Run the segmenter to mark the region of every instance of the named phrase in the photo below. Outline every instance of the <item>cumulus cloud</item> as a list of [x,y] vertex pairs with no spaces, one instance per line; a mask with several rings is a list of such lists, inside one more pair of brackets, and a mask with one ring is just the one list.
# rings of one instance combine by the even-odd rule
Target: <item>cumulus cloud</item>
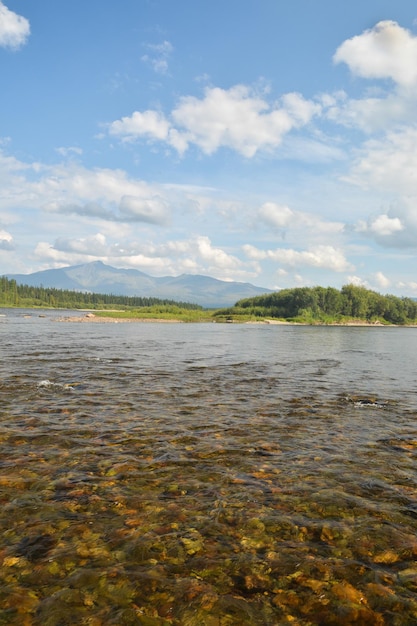
[[334,62],[339,63],[343,62],[348,65],[354,75],[370,79],[392,79],[394,86],[384,84],[375,85],[365,93],[364,98],[352,99],[342,92],[333,95],[333,103],[329,97],[322,100],[326,118],[349,127],[356,127],[367,133],[385,131],[389,125],[392,129],[408,124],[414,125],[416,121],[417,81],[417,37],[391,20],[378,23],[374,28],[366,31],[360,35],[346,41],[339,47],[334,56]]
[[162,224],[166,222],[169,210],[168,203],[155,194],[154,196],[145,198],[134,196],[123,196],[120,201],[119,205],[120,219],[130,221],[137,221],[155,224]]
[[336,235],[343,232],[345,225],[341,222],[336,222],[322,219],[319,215],[293,210],[286,205],[273,202],[266,202],[260,206],[257,212],[257,216],[258,222],[279,233],[284,237],[286,233],[291,230],[298,233],[298,236],[309,237],[310,239],[315,236],[316,240],[325,239],[330,235]]
[[12,211],[24,207],[28,210],[40,209],[48,214],[78,215],[93,221],[102,220],[115,224],[144,223],[165,226],[170,222],[173,197],[178,204],[186,196],[178,190],[175,194],[161,185],[153,185],[127,175],[123,170],[102,168],[88,169],[73,161],[47,166],[37,163],[27,164],[5,155],[0,150],[0,183],[2,190],[0,197],[0,210],[3,216]]
[[137,242],[125,237],[122,244],[118,241],[113,241],[102,233],[97,233],[93,235],[79,238],[75,237],[61,238],[56,239],[53,244],[44,241],[38,243],[35,249],[35,257],[47,265],[61,266],[79,264],[99,260],[112,265],[130,267],[156,273],[165,273],[170,274],[171,259],[159,254],[157,247],[150,243]]
[[83,238],[57,238],[53,244],[41,241],[35,248],[35,256],[44,263],[52,263],[56,265],[65,265],[86,262],[99,259],[110,264],[134,268],[161,274],[176,275],[183,273],[206,274],[225,280],[247,279],[254,276],[252,265],[248,266],[236,257],[213,245],[210,239],[206,236],[196,236],[189,239],[179,240],[173,240],[158,244],[128,240],[124,240],[123,245],[119,242],[111,242],[102,232],[91,236]]
[[299,94],[289,94],[282,99],[281,103],[271,106],[265,100],[243,85],[238,85],[228,90],[217,88],[207,88],[203,100],[190,96],[182,98],[178,106],[172,113],[173,120],[181,128],[185,129],[188,142],[198,145],[205,154],[212,154],[221,147],[230,147],[249,159],[254,156],[258,150],[272,149],[280,144],[284,135],[293,129],[307,124],[316,111],[316,105],[307,101]]
[[274,228],[281,229],[288,227],[294,218],[294,213],[288,206],[279,204],[272,202],[266,202],[259,208],[258,213],[259,218],[264,222]]
[[14,250],[13,238],[10,233],[5,230],[1,229],[0,230],[0,250]]
[[350,275],[349,277],[348,275],[348,283],[358,287],[361,287],[370,288],[370,284],[364,279],[358,276],[354,275]]
[[398,248],[417,248],[417,197],[411,197],[403,199],[385,213],[369,217],[368,220],[359,220],[354,226],[355,231],[364,235],[372,238],[379,244],[385,247]]
[[0,0],[0,47],[8,48],[16,50],[25,44],[30,34],[30,25],[28,20],[8,9]]
[[156,247],[155,251],[158,255],[175,258],[177,267],[182,267],[184,272],[199,273],[209,274],[226,279],[232,276],[236,277],[240,273],[247,276],[247,272],[243,267],[242,261],[235,256],[229,254],[222,249],[213,245],[209,237],[201,235],[197,235],[189,239],[169,241]]
[[89,170],[75,164],[65,164],[43,169],[37,181],[25,185],[27,193],[31,195],[31,205],[35,200],[45,211],[66,214],[76,214],[86,217],[97,218],[117,222],[143,222],[162,225],[168,223],[170,212],[169,201],[165,199],[163,190],[152,186],[143,181],[131,178],[122,170],[99,169]]
[[292,93],[284,95],[279,102],[271,104],[249,87],[242,85],[237,85],[227,90],[216,87],[206,88],[203,99],[190,96],[181,98],[177,107],[173,109],[169,118],[156,111],[135,112],[129,117],[124,117],[111,123],[109,127],[109,134],[118,136],[124,141],[132,141],[142,138],[163,141],[177,150],[181,154],[191,145],[195,145],[206,154],[210,155],[223,147],[229,148],[248,158],[253,157],[259,150],[272,150],[281,144],[283,137],[292,130],[306,125],[321,110],[321,106],[303,98],[300,94]]
[[373,278],[378,287],[385,289],[389,287],[391,283],[391,281],[380,271],[373,276]]
[[150,65],[155,72],[161,74],[166,74],[168,70],[168,60],[174,49],[171,43],[166,40],[159,44],[144,44],[148,51],[149,52],[141,57],[142,61]]
[[98,233],[97,234],[89,237],[79,239],[59,238],[55,242],[53,247],[56,251],[75,253],[83,255],[87,255],[90,257],[97,257],[108,254],[108,248],[105,235]]
[[123,141],[133,141],[140,137],[146,137],[163,141],[167,140],[170,128],[169,122],[165,119],[164,115],[156,111],[148,110],[143,113],[136,111],[129,117],[124,117],[111,123],[109,127],[109,134],[121,137]]
[[303,251],[299,251],[292,249],[282,248],[278,248],[274,250],[261,250],[251,245],[245,245],[243,249],[248,258],[255,260],[261,260],[268,259],[282,264],[285,266],[294,267],[305,266],[329,269],[338,272],[344,272],[352,269],[352,265],[346,259],[342,251],[332,246],[324,245],[319,245]]
[[221,268],[223,270],[231,270],[239,268],[241,262],[235,257],[227,253],[223,250],[221,248],[213,247],[209,238],[205,236],[199,236],[193,242],[193,249],[195,254],[211,267]]
[[[194,215],[198,221],[210,213],[226,221],[233,219],[229,217],[236,207],[236,203],[221,197],[216,189],[188,185],[152,184],[130,176],[124,170],[101,168],[89,169],[74,161],[52,165],[27,164],[3,155],[0,150],[0,183],[2,190],[0,197],[0,214],[3,225],[20,220],[22,206],[27,212],[38,211],[44,212],[40,222],[46,228],[55,223],[58,229],[66,228],[65,223],[71,224],[70,230],[75,231],[76,227],[90,228],[94,225],[104,233],[118,232],[121,238],[126,238],[133,224],[166,227],[170,226],[174,220],[182,222],[186,215]],[[66,216],[80,216],[80,220],[65,220]]]
[[335,53],[334,58],[335,63],[345,62],[354,74],[361,77],[380,79],[390,78],[397,84],[408,86],[417,82],[417,39],[407,30],[399,26],[397,22],[388,20],[379,22],[371,29],[342,43]]
[[395,233],[404,229],[404,227],[398,217],[394,218],[390,218],[387,214],[383,214],[378,216],[370,222],[369,226],[369,230],[379,237],[383,237],[391,235]]

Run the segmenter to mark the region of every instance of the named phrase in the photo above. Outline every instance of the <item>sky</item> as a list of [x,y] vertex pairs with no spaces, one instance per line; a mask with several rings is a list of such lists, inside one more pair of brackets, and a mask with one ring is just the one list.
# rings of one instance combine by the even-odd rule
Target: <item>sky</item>
[[416,0],[314,0],[122,0],[118,3],[107,0],[0,0],[0,274],[25,273],[100,260],[115,267],[137,269],[153,276],[200,274],[275,289],[318,285],[340,287],[349,283],[396,295],[417,297],[417,10]]

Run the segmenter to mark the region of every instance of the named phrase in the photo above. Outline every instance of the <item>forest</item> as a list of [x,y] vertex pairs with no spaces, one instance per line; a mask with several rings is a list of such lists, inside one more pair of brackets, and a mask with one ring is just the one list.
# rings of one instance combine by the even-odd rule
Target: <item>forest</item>
[[272,293],[240,300],[234,306],[213,311],[205,311],[200,305],[163,299],[134,296],[124,296],[20,285],[4,276],[0,280],[0,306],[5,307],[83,309],[104,310],[115,309],[124,310],[129,317],[139,316],[139,311],[159,317],[172,317],[188,311],[194,314],[189,319],[193,321],[207,321],[209,316],[212,321],[229,321],[240,322],[273,318],[308,324],[344,323],[353,320],[401,325],[417,323],[417,301],[408,297],[399,297],[392,295],[382,295],[377,292],[351,284],[343,286],[340,290],[332,287],[305,287],[286,289]]
[[109,294],[101,294],[31,286],[17,284],[15,280],[2,276],[0,280],[0,306],[7,307],[39,307],[73,309],[95,309],[118,308],[135,308],[160,306],[167,307],[173,306],[189,310],[202,310],[200,305],[163,299],[134,296],[121,296]]
[[343,286],[340,291],[332,287],[305,287],[286,289],[266,295],[258,296],[238,301],[235,306],[228,309],[223,309],[214,315],[229,316],[233,321],[243,317],[262,318],[277,318],[304,323],[320,323],[345,322],[349,320],[361,320],[369,322],[377,322],[389,324],[411,324],[417,322],[417,301],[407,297],[397,297],[393,295],[382,295],[366,288],[350,284]]

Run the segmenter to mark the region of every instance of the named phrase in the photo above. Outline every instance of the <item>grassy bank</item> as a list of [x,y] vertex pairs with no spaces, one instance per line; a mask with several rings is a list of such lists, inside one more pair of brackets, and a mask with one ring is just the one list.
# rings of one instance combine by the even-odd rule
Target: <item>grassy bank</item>
[[172,306],[153,306],[149,307],[142,307],[134,309],[106,311],[95,311],[94,314],[96,317],[117,319],[141,319],[170,320],[184,322],[188,323],[193,322],[211,322],[215,321],[213,317],[215,311],[205,310],[198,310],[184,309],[180,307]]

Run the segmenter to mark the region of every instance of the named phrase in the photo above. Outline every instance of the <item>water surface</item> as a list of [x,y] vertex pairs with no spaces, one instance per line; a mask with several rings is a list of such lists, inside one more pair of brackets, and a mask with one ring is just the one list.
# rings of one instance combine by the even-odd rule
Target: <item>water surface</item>
[[417,523],[416,468],[417,436],[416,329],[153,323],[75,324],[56,321],[62,313],[3,310],[0,322],[0,624],[59,626],[69,624],[114,625],[133,624],[156,625],[405,624],[417,624]]

